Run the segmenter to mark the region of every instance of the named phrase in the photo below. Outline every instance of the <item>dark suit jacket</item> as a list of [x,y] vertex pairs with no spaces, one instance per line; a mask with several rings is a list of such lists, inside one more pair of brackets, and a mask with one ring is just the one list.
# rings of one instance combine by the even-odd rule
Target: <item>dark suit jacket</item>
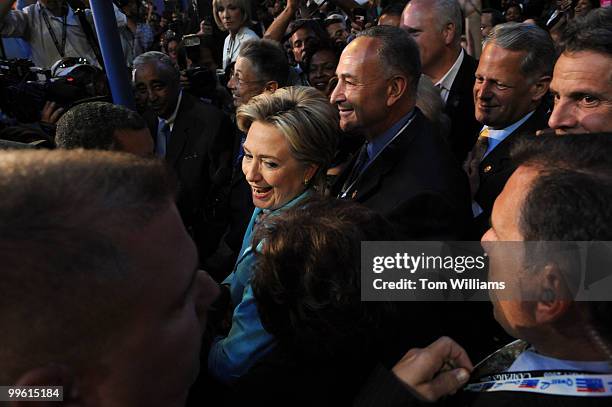
[[548,118],[550,114],[548,104],[543,102],[530,118],[500,143],[484,158],[479,167],[479,175],[480,183],[474,199],[484,211],[475,219],[475,230],[473,238],[478,239],[486,232],[494,201],[501,192],[505,184],[516,168],[510,158],[510,154],[513,147],[520,138],[521,135],[529,134],[533,134],[538,130],[547,128]]
[[[357,180],[346,196],[380,213],[396,227],[400,238],[407,240],[458,240],[462,238],[467,229],[470,219],[470,203],[468,182],[465,174],[451,154],[446,142],[433,130],[432,125],[417,108],[416,116],[407,128],[393,140],[365,170]],[[339,191],[353,166],[352,164],[337,181],[335,191]]]
[[469,151],[471,150],[477,139],[479,131],[482,126],[475,118],[475,113],[473,93],[473,88],[475,80],[475,74],[478,64],[476,60],[465,52],[464,58],[462,63],[453,83],[446,103],[445,112],[449,117],[451,121],[451,129],[449,139],[450,147],[458,162],[463,163]]
[[[175,172],[179,182],[179,189],[177,205],[185,225],[195,239],[200,249],[214,250],[208,245],[213,245],[203,228],[208,194],[220,168],[228,166],[227,162],[230,158],[233,139],[233,126],[229,118],[214,106],[205,104],[186,92],[183,92],[182,99],[167,146],[166,161]],[[156,117],[148,120],[152,136],[156,138],[158,122]]]

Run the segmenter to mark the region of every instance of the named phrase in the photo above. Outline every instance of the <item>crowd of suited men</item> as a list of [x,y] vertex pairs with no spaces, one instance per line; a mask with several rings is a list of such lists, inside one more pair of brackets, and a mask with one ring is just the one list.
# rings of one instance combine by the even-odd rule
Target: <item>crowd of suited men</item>
[[[231,406],[245,403],[306,406],[519,405],[604,406],[612,399],[612,310],[608,302],[575,302],[572,251],[536,265],[497,263],[493,272],[531,294],[530,301],[452,302],[361,302],[361,241],[483,241],[483,245],[511,241],[611,241],[612,231],[612,8],[599,1],[500,1],[414,0],[374,4],[340,0],[327,2],[214,0],[160,12],[151,1],[127,1],[113,5],[135,102],[130,108],[112,103],[102,84],[98,100],[64,105],[48,100],[37,123],[18,123],[3,111],[0,132],[0,324],[5,327],[0,354],[0,386],[63,386],[63,405],[104,406]],[[96,70],[105,71],[94,40],[83,26],[92,21],[90,9],[76,14],[73,1],[39,0],[22,9],[0,6],[0,35],[22,38],[38,67],[51,68],[55,61],[85,56]],[[568,389],[533,384],[550,376],[568,378]],[[511,382],[512,372],[533,382]]]

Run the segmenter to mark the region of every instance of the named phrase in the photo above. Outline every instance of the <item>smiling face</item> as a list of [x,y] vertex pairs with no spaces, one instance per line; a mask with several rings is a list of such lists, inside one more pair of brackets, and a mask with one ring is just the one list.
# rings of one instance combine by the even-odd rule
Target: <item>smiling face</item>
[[242,169],[248,182],[252,189],[252,196],[254,205],[259,208],[273,210],[281,207],[302,193],[306,189],[305,180],[309,180],[314,176],[316,169],[313,165],[306,166],[295,159],[290,150],[290,146],[285,137],[277,128],[270,124],[256,121],[252,123],[248,131],[244,147],[245,154],[242,163]]
[[247,103],[254,96],[261,94],[265,89],[265,83],[258,79],[257,72],[249,59],[242,57],[238,57],[234,66],[234,72],[229,81],[227,86],[232,94],[234,105],[237,107]]
[[332,50],[322,50],[315,53],[312,57],[310,62],[308,79],[311,85],[320,91],[325,92],[327,89],[330,79],[334,76],[338,61]]
[[603,54],[590,51],[584,51],[575,53],[563,53],[559,58],[555,66],[551,87],[551,91],[554,96],[555,105],[548,124],[557,134],[574,133],[607,132],[612,131],[612,69],[612,58]]
[[478,121],[495,129],[500,129],[513,124],[535,108],[540,98],[536,85],[522,74],[519,68],[526,52],[506,50],[492,43],[488,43],[484,49],[475,75],[476,79],[473,90],[475,109],[475,116]]
[[233,34],[237,33],[243,24],[244,16],[239,6],[235,4],[232,0],[221,0],[218,4],[216,11],[219,18],[222,23],[224,28],[228,31]]
[[336,71],[338,82],[330,97],[330,101],[336,104],[339,110],[340,118],[340,126],[343,131],[356,131],[368,137],[374,137],[388,128],[388,108],[387,104],[388,84],[388,78],[384,77],[385,70],[380,61],[378,54],[379,42],[376,38],[358,37],[347,46],[342,54]]
[[179,90],[179,80],[171,75],[171,73],[164,70],[157,62],[152,62],[137,66],[134,77],[135,87],[136,91],[139,95],[139,98],[146,99],[147,103],[158,116],[166,119],[170,117],[174,111],[178,100]]

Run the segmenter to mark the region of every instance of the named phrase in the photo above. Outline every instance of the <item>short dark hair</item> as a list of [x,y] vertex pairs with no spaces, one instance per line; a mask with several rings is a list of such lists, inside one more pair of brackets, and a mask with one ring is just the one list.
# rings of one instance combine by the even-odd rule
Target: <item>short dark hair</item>
[[266,39],[254,39],[245,42],[241,47],[239,53],[239,57],[248,59],[253,66],[257,73],[257,78],[262,81],[276,81],[281,88],[287,85],[289,70],[289,64],[285,52],[278,42]]
[[56,129],[55,142],[58,148],[68,149],[83,148],[87,149],[116,150],[121,148],[114,137],[114,131],[123,129],[138,130],[146,128],[146,122],[139,114],[123,106],[113,104],[106,102],[90,102],[80,104],[70,109],[58,120]]
[[355,351],[355,346],[364,344],[367,337],[372,337],[383,310],[389,304],[360,302],[360,278],[361,241],[392,240],[391,227],[380,215],[354,202],[321,198],[310,200],[285,212],[277,217],[268,217],[265,225],[256,232],[253,242],[263,241],[262,250],[258,255],[252,285],[262,323],[266,329],[277,337],[281,347],[310,359],[333,357],[342,352]]
[[608,133],[556,136],[526,137],[518,143],[512,153],[516,165],[532,166],[540,169],[540,174],[531,187],[523,207],[520,225],[525,240],[572,241],[612,240],[612,212],[609,207],[612,200],[612,135]]
[[[577,134],[575,135],[525,137],[513,148],[512,157],[516,164],[537,168],[540,173],[529,188],[522,207],[519,223],[519,228],[525,240],[536,241],[612,241],[612,133]],[[593,324],[603,336],[612,341],[612,302],[591,302],[589,307]]]
[[490,8],[487,8],[483,9],[481,14],[491,14],[492,18],[492,25],[493,27],[499,24],[505,23],[506,21],[505,17],[502,12],[496,9]]
[[313,32],[320,42],[329,42],[330,40],[329,35],[325,29],[322,25],[318,20],[308,19],[299,19],[291,22],[288,28],[285,36],[285,40],[290,40],[291,36],[297,31],[302,28],[307,29]]
[[416,96],[419,81],[422,73],[420,56],[418,47],[412,36],[405,31],[397,27],[383,25],[370,27],[358,33],[356,37],[368,37],[378,39],[381,43],[378,53],[383,66],[392,71],[400,72],[409,77],[411,85],[411,93]]
[[612,57],[612,7],[594,9],[586,15],[572,19],[562,34],[561,43],[564,44],[564,51],[571,52],[591,51],[601,53]]
[[340,54],[338,48],[330,44],[320,44],[322,45],[317,45],[310,50],[309,54],[306,59],[306,65],[303,70],[307,73],[311,72],[310,71],[310,65],[313,57],[316,53],[323,52],[329,52],[334,55],[336,64],[337,64],[340,58]]
[[113,344],[114,334],[132,320],[124,314],[132,307],[135,287],[139,286],[144,275],[132,265],[132,259],[117,239],[125,230],[138,230],[171,206],[175,195],[174,180],[161,161],[141,158],[125,153],[85,150],[63,150],[45,151],[23,150],[0,152],[0,259],[2,265],[0,291],[0,324],[3,328],[3,345],[0,349],[0,383],[14,383],[18,375],[29,368],[62,362],[82,365]]
[[401,16],[405,7],[405,4],[401,3],[392,3],[383,8],[380,14],[381,16],[384,15]]

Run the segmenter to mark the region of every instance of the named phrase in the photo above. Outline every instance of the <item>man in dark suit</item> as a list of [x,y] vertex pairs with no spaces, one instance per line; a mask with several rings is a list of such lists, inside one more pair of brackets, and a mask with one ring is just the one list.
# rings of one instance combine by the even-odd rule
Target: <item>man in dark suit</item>
[[[469,189],[466,177],[447,145],[415,105],[418,82],[421,72],[418,46],[408,33],[398,28],[389,26],[376,26],[361,32],[343,51],[337,69],[338,83],[331,96],[331,101],[339,107],[341,130],[363,135],[366,140],[357,157],[335,184],[339,198],[354,200],[382,214],[397,230],[397,238],[405,240],[461,240],[468,231],[471,219]],[[477,338],[465,338],[466,331],[472,331],[471,327],[477,320],[480,327],[489,322],[493,324],[490,311],[485,303],[460,306],[456,304],[429,302],[425,305],[409,302],[397,306],[399,318],[395,332],[389,333],[385,351],[387,360],[395,362],[403,352],[402,343],[427,344],[442,334],[461,339],[467,349],[494,349],[493,334],[481,335]],[[433,324],[431,315],[437,315]]]
[[475,221],[474,239],[480,236],[487,230],[493,204],[515,167],[510,158],[511,147],[519,140],[521,134],[534,134],[537,130],[547,128],[548,108],[544,102],[549,88],[555,57],[554,45],[546,32],[536,26],[524,24],[502,24],[495,27],[487,38],[476,74],[474,89],[475,114],[477,119],[484,124],[477,142],[469,157],[465,167],[470,179]]
[[463,19],[460,6],[456,0],[413,0],[407,4],[402,15],[401,27],[413,36],[419,47],[423,73],[429,77],[440,90],[441,97],[445,105],[445,112],[451,120],[451,129],[449,137],[449,142],[453,153],[459,162],[463,162],[477,139],[477,133],[481,126],[474,117],[474,105],[472,94],[477,61],[465,52],[460,45]]
[[355,200],[379,212],[391,222],[405,239],[454,239],[462,237],[469,214],[469,198],[466,180],[444,141],[435,133],[431,124],[415,106],[416,90],[421,73],[418,47],[406,32],[392,26],[377,26],[364,31],[344,49],[337,69],[338,83],[331,96],[331,101],[339,107],[341,130],[362,134],[367,140],[354,162],[338,180],[335,190],[341,198]]
[[167,55],[152,50],[137,57],[134,62],[134,79],[136,92],[144,96],[156,117],[149,122],[151,133],[155,139],[155,152],[159,157],[163,157],[176,174],[179,182],[179,190],[177,205],[185,225],[196,241],[201,255],[215,248],[214,234],[204,231],[204,212],[211,184],[217,172],[230,158],[233,128],[229,119],[213,106],[204,104],[193,96],[181,90],[178,70]]

